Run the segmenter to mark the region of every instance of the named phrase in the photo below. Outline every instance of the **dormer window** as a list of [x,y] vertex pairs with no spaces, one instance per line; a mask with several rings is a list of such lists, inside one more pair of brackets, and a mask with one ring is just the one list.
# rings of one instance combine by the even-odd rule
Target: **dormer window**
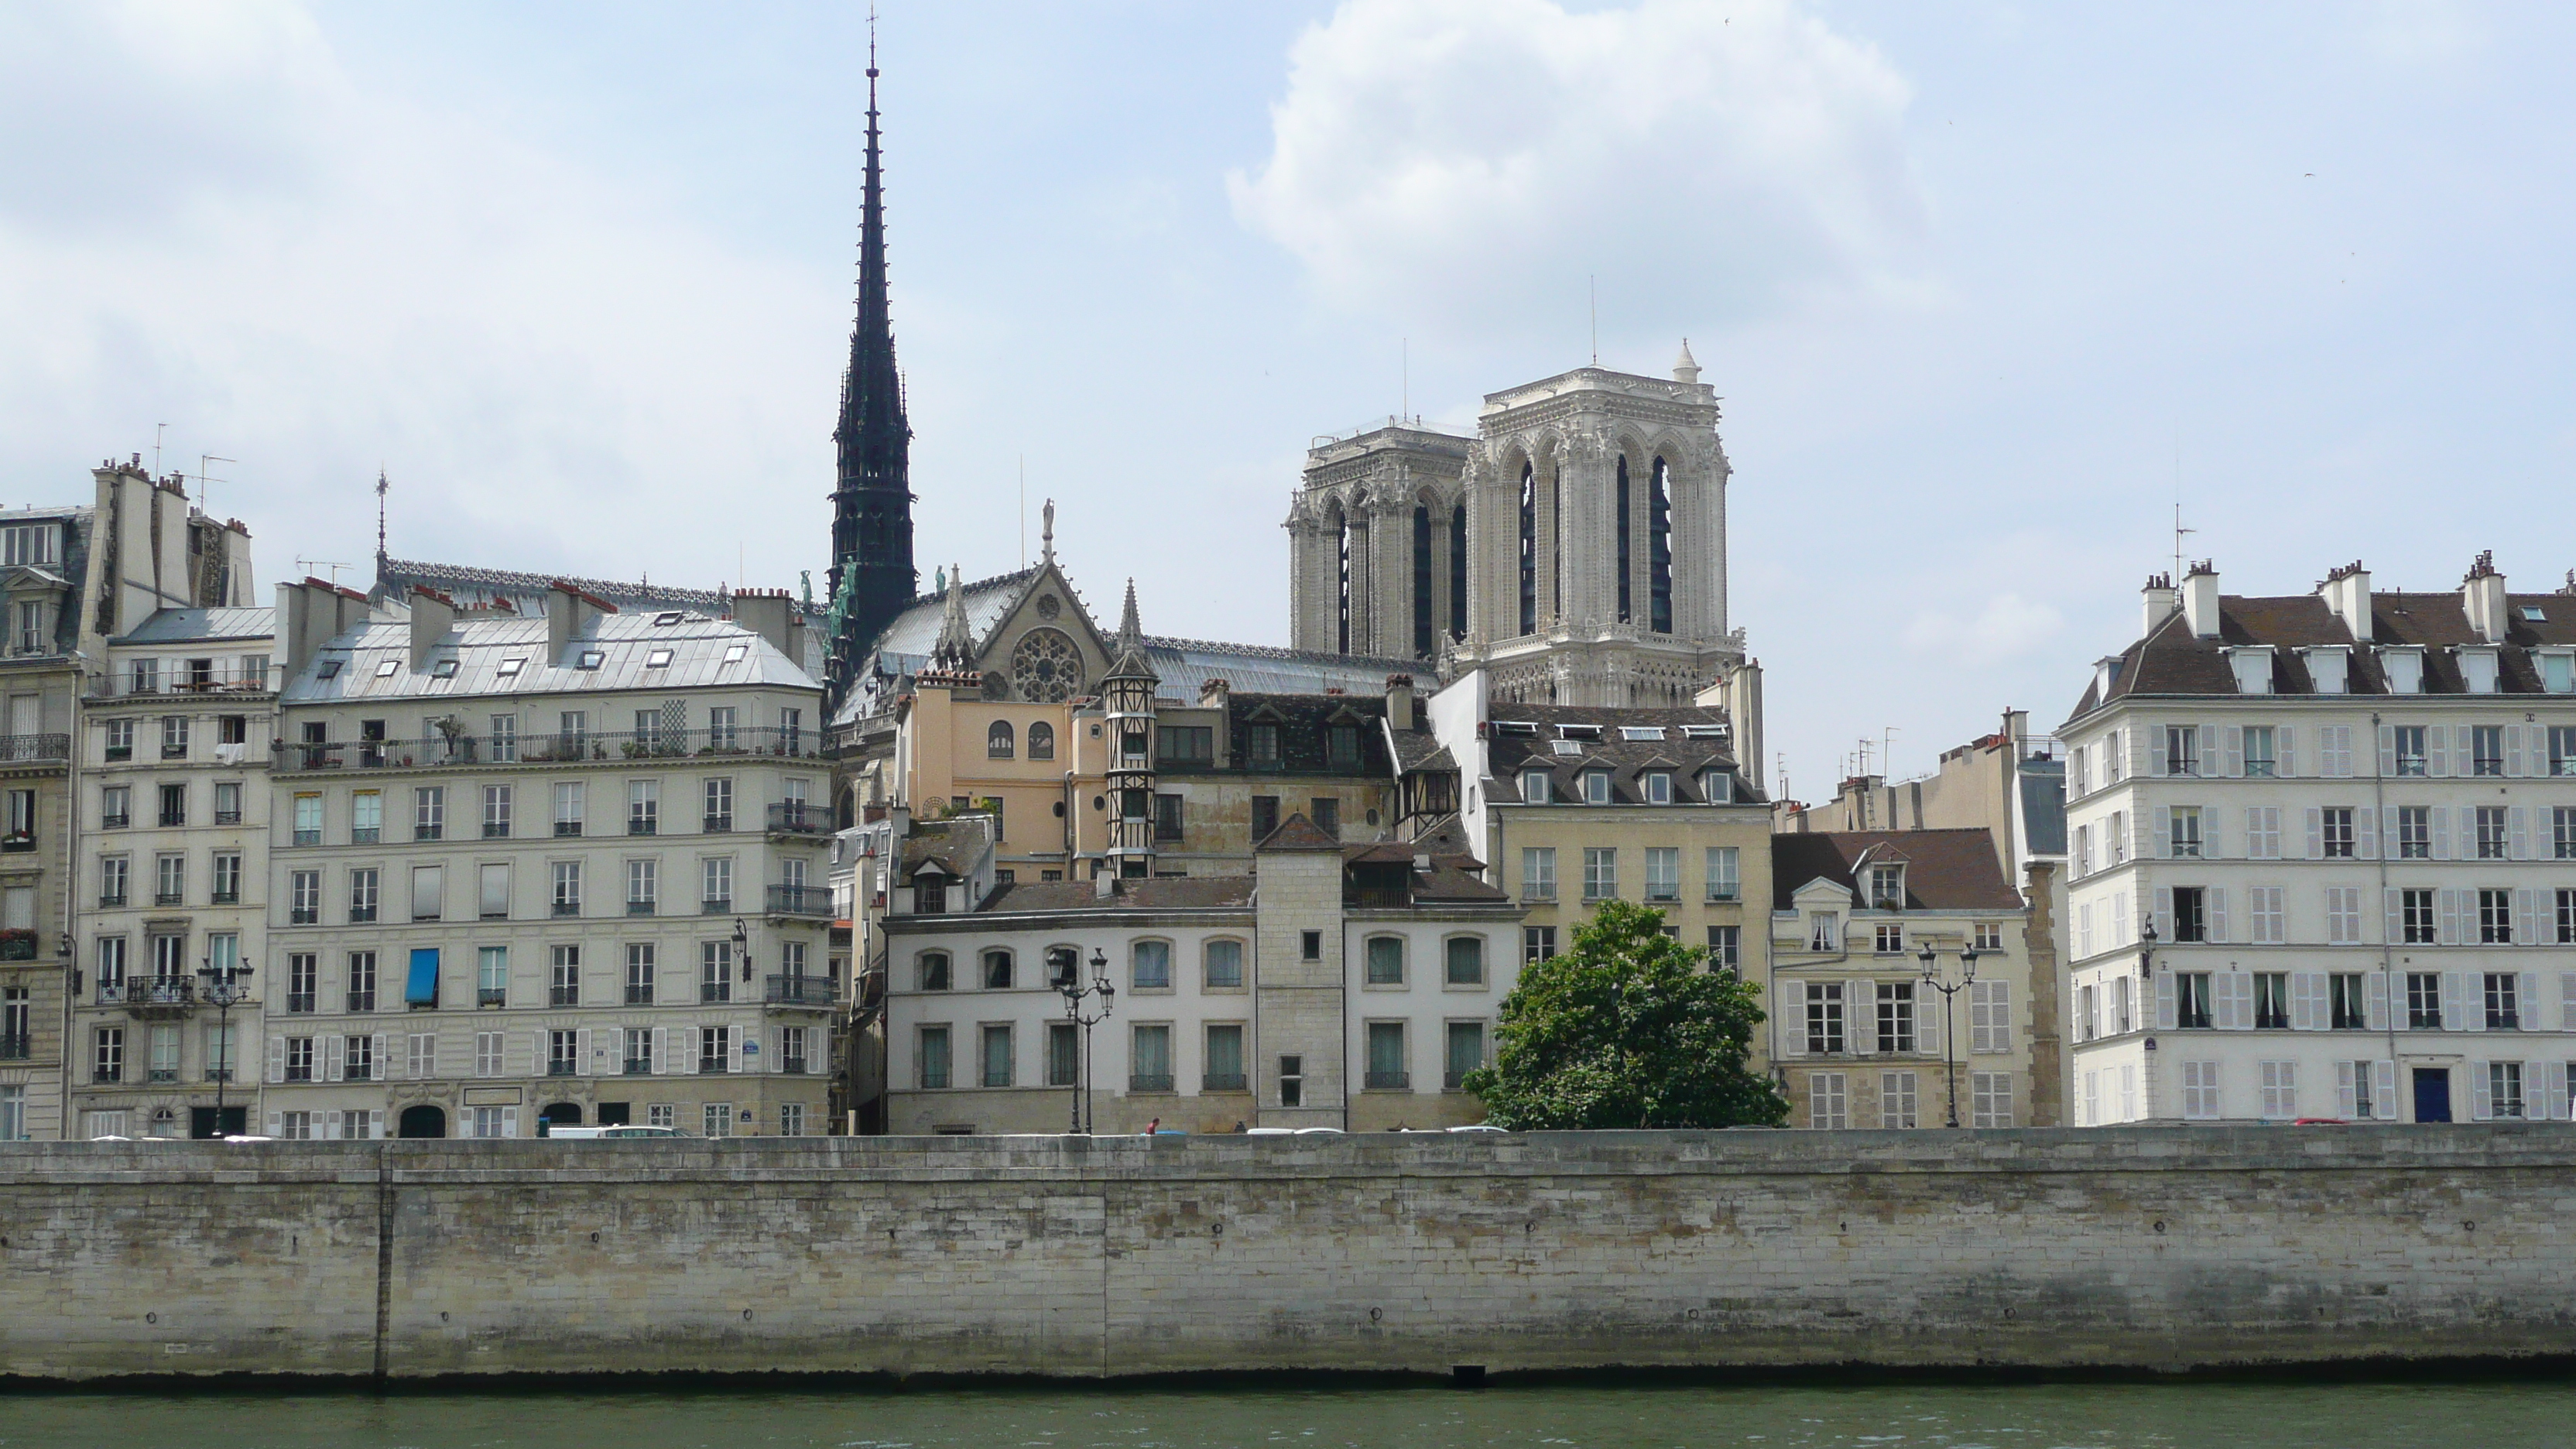
[[935,869],[926,867],[914,876],[914,914],[946,914],[948,881]]
[[1551,778],[1549,770],[1533,769],[1520,772],[1520,797],[1523,804],[1548,804],[1551,798]]
[[1868,867],[1868,887],[1870,908],[1885,910],[1903,910],[1905,901],[1904,866],[1893,863],[1876,863]]
[[2547,692],[2561,694],[2576,692],[2576,652],[2562,650],[2536,651],[2537,666],[2543,686]]
[[1841,946],[1838,912],[1816,912],[1811,914],[1809,948],[1811,952],[1826,953],[1840,952]]
[[1732,803],[1732,778],[1726,771],[1713,769],[1703,773],[1701,780],[1704,801],[1710,804],[1721,804]]
[[646,661],[646,669],[666,669],[672,662],[675,652],[666,646],[649,650]]
[[2383,648],[2380,653],[2380,662],[2392,694],[2419,694],[2423,692],[2423,656],[2420,648]]
[[56,561],[56,537],[61,527],[57,522],[12,526],[0,531],[0,548],[5,548],[5,565],[13,567],[51,564]]
[[2466,691],[2475,694],[2495,693],[2498,689],[2498,659],[2495,649],[2464,647],[2459,652],[2459,664]]
[[2225,651],[2234,677],[2237,692],[2242,695],[2265,695],[2273,692],[2272,649],[2268,646],[2229,649]]
[[2305,649],[2301,651],[2316,693],[2338,695],[2347,693],[2348,652],[2343,646],[2324,646]]
[[1584,799],[1587,804],[1604,805],[1612,803],[1611,772],[1603,769],[1594,769],[1583,772]]
[[1666,805],[1672,803],[1672,775],[1666,771],[1647,771],[1640,776],[1641,793],[1644,803],[1652,805]]

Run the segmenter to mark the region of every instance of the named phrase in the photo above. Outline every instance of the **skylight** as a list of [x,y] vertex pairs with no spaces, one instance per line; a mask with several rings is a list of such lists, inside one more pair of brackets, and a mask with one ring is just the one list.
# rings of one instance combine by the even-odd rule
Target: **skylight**
[[1707,738],[1724,739],[1728,733],[1728,728],[1723,725],[1686,725],[1682,727],[1684,736],[1688,738]]
[[1667,730],[1660,726],[1643,727],[1635,726],[1623,726],[1619,728],[1622,740],[1635,741],[1663,740],[1667,738]]
[[1536,736],[1538,728],[1535,722],[1523,721],[1495,721],[1493,728],[1499,734],[1521,736]]
[[341,671],[342,661],[335,659],[328,659],[321,662],[317,671],[317,679],[332,679]]
[[676,625],[683,619],[684,615],[682,611],[665,611],[654,616],[652,623],[654,627],[660,627]]
[[732,664],[742,662],[747,656],[748,648],[746,644],[737,643],[727,647],[722,657],[722,664]]
[[522,658],[511,658],[501,661],[496,668],[497,676],[503,678],[516,677],[521,671],[526,661]]
[[587,649],[580,652],[578,657],[577,668],[584,670],[595,670],[601,667],[604,661],[604,651],[593,649]]
[[398,660],[392,659],[387,659],[380,662],[376,672],[375,677],[379,679],[389,678],[395,675],[400,666]]
[[1579,756],[1582,752],[1582,745],[1577,741],[1560,739],[1550,742],[1554,754],[1562,756]]
[[2527,604],[2520,607],[2520,614],[2522,619],[2527,622],[2546,622],[2546,616],[2543,606],[2534,604]]
[[666,668],[670,665],[675,654],[671,648],[664,647],[654,649],[648,652],[646,663],[648,669]]
[[434,679],[452,679],[457,673],[458,661],[452,658],[437,660],[432,671]]

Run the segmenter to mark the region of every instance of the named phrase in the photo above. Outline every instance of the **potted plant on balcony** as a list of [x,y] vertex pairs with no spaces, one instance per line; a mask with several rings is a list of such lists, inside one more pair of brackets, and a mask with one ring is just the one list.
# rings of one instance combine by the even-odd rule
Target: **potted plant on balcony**
[[32,961],[37,957],[38,934],[34,929],[17,928],[0,930],[0,961]]

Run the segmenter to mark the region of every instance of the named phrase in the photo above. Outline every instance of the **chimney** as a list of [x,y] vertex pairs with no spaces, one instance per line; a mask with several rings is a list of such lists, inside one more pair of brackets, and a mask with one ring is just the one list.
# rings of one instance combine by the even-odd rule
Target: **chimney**
[[792,662],[799,657],[795,636],[796,613],[792,599],[786,590],[757,590],[747,589],[732,595],[734,621],[769,642]]
[[2346,625],[2350,637],[2356,644],[2369,644],[2374,640],[2370,576],[2359,560],[2331,571],[2326,580],[2319,585],[2318,593],[2335,617]]
[[410,622],[409,666],[416,671],[427,669],[429,652],[445,641],[455,626],[457,609],[452,596],[421,585],[413,585],[409,592]]
[[561,668],[572,643],[586,627],[604,614],[616,612],[615,606],[588,594],[570,583],[558,579],[550,583],[546,607],[549,626],[549,640],[552,663]]
[[1413,730],[1415,726],[1415,704],[1414,681],[1411,675],[1398,674],[1387,676],[1385,687],[1386,710],[1390,728],[1400,732]]
[[1203,681],[1199,695],[1199,707],[1223,711],[1227,708],[1230,696],[1230,682],[1219,677]]
[[276,586],[276,635],[284,652],[282,677],[289,683],[300,677],[321,648],[340,633],[371,618],[364,596],[309,576],[299,583],[282,583]]
[[1113,871],[1104,869],[1096,871],[1092,878],[1095,900],[1106,901],[1114,898],[1118,890],[1118,878]]
[[2215,639],[2221,635],[2219,577],[2211,561],[2203,560],[2192,565],[2182,585],[2182,609],[2191,632],[2196,638]]
[[2173,614],[2179,602],[2170,575],[2156,574],[2148,577],[2142,591],[2142,617],[2141,638],[2151,633],[2167,618]]
[[2492,644],[2504,643],[2511,624],[2505,577],[2494,567],[2492,549],[2480,553],[2463,580],[2464,604],[2470,626],[2481,641]]

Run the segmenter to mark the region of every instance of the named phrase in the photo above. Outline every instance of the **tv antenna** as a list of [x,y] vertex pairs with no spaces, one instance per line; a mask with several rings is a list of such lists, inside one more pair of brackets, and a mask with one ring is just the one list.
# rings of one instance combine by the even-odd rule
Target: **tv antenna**
[[210,479],[207,472],[207,465],[213,461],[236,462],[240,460],[211,455],[201,455],[200,473],[196,476],[200,486],[199,505],[202,509],[210,497],[209,485],[211,481],[230,481]]
[[336,574],[339,569],[356,566],[351,563],[299,558],[294,561],[298,570],[311,578],[313,570],[324,569],[331,571],[327,581],[337,586]]

